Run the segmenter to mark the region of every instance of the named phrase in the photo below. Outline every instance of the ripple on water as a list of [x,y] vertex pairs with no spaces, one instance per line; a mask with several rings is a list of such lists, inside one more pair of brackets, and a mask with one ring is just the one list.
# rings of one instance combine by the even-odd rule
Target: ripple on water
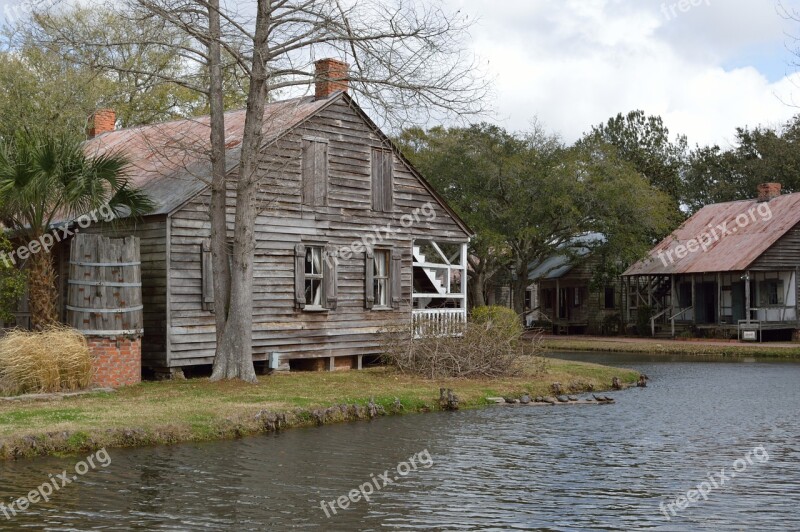
[[[465,412],[384,419],[373,422],[299,430],[229,442],[111,451],[112,466],[93,472],[11,521],[0,520],[1,529],[95,530],[104,529],[157,530],[533,530],[800,530],[800,363],[757,363],[661,362],[629,357],[610,357],[606,362],[635,368],[651,376],[650,387],[621,392],[614,407],[496,408]],[[669,522],[660,512],[659,503],[675,498],[760,445],[766,446],[770,461],[754,465]],[[337,498],[425,448],[435,460],[432,468],[419,470],[328,519],[320,508],[320,501]],[[2,500],[22,495],[75,462],[70,459],[49,458],[2,464]]]

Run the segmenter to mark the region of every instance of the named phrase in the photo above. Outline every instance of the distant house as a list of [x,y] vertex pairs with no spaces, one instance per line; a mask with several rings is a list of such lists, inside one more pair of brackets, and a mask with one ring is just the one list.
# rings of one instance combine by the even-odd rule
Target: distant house
[[615,318],[619,316],[621,299],[618,281],[605,286],[599,287],[592,282],[596,268],[601,262],[600,258],[592,253],[593,246],[603,241],[604,237],[599,234],[590,234],[575,239],[570,245],[572,252],[554,255],[545,260],[529,265],[529,279],[532,283],[526,300],[530,302],[526,317],[528,325],[540,327],[550,330],[555,334],[576,334],[617,332],[609,329],[614,328]]
[[[471,231],[348,94],[347,65],[335,60],[317,61],[317,71],[318,81],[315,95],[266,105],[256,228],[253,359],[283,365],[333,368],[360,367],[362,356],[381,353],[379,332],[390,325],[414,322],[420,335],[428,330],[440,332],[466,320],[466,253]],[[113,235],[139,235],[141,242],[144,333],[142,341],[142,366],[160,372],[213,363],[215,351],[215,307],[210,256],[208,116],[116,131],[107,111],[95,121],[96,135],[85,144],[88,154],[122,151],[132,160],[131,180],[157,203],[156,211],[140,220],[125,220],[115,225],[95,225],[85,230]],[[225,115],[230,215],[232,220],[245,111],[231,111]],[[68,244],[55,250],[62,287],[70,258]]]
[[800,329],[798,306],[798,272],[800,261],[800,193],[781,195],[781,185],[776,183],[760,184],[756,199],[710,205],[701,209],[651,251],[648,258],[635,264],[624,273],[624,281],[627,289],[626,318],[631,324],[645,316],[650,320],[652,334],[672,336],[688,329],[701,333],[737,336],[752,340],[767,336],[789,338]]

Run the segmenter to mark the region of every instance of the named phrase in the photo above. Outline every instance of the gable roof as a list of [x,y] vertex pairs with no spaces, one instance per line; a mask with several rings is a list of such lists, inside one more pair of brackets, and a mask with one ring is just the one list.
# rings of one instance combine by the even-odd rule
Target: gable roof
[[576,259],[580,259],[584,258],[590,254],[592,250],[593,244],[600,243],[605,241],[605,236],[599,233],[591,233],[574,238],[562,248],[573,248],[573,254],[557,254],[549,257],[542,261],[531,262],[528,267],[529,272],[527,280],[531,281],[544,280],[561,278],[572,270],[576,265]]
[[[125,154],[131,161],[130,182],[148,195],[157,207],[149,215],[170,214],[210,185],[211,173],[209,156],[210,140],[210,116],[196,117],[112,131],[86,141],[84,146],[88,156],[117,151]],[[475,234],[458,215],[402,154],[397,146],[376,125],[346,92],[338,92],[325,99],[317,99],[311,96],[270,103],[265,106],[262,146],[270,144],[300,125],[333,103],[341,99],[357,113],[395,153],[403,163],[465,232],[469,236]],[[246,109],[225,112],[225,136],[227,173],[231,171],[239,164]]]
[[[704,207],[692,216],[670,235],[649,252],[649,257],[632,265],[623,276],[744,271],[783,236],[800,222],[800,193],[780,195],[768,202],[759,202],[754,199],[715,204]],[[680,245],[687,249],[682,259],[677,256],[677,250]],[[690,245],[697,250],[691,253],[686,247]]]
[[[116,151],[125,154],[131,163],[129,178],[132,184],[144,191],[157,206],[151,214],[169,214],[210,185],[211,172],[209,159],[210,137],[210,116],[197,117],[112,131],[86,141],[85,148],[88,156]],[[266,104],[265,109],[264,142],[270,143],[329,104],[333,98],[322,100],[307,97]],[[225,112],[225,137],[227,170],[231,171],[238,164],[244,127],[245,109]]]

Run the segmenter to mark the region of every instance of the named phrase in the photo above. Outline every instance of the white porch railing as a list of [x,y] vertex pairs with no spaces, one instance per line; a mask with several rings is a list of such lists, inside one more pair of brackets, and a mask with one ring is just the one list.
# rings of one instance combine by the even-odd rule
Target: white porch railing
[[412,314],[413,332],[415,338],[442,336],[455,336],[461,334],[467,321],[467,314],[466,309],[454,309],[446,308],[444,309],[436,309],[414,310]]

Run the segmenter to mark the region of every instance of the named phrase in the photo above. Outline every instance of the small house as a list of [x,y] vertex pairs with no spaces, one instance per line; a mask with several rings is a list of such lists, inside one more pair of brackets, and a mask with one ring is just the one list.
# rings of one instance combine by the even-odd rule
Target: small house
[[627,294],[625,312],[629,324],[649,320],[652,335],[674,336],[683,332],[735,337],[752,340],[768,337],[789,339],[800,330],[800,313],[798,309],[798,271],[800,264],[800,193],[781,194],[781,184],[767,183],[759,186],[757,198],[709,205],[699,210],[652,250],[647,258],[631,266],[623,275]]
[[569,246],[569,250],[530,265],[528,278],[532,282],[526,301],[527,325],[540,327],[558,334],[611,333],[619,321],[621,296],[619,290],[619,283],[615,281],[598,287],[594,273],[603,259],[592,251],[605,240],[602,234],[593,233],[573,239]]
[[[334,59],[316,62],[318,81],[316,88],[316,95],[271,103],[266,106],[256,226],[255,283],[253,318],[253,359],[284,367],[332,369],[361,367],[362,357],[380,354],[380,332],[389,326],[413,323],[420,335],[428,330],[441,332],[466,321],[466,253],[471,231],[348,93],[347,65]],[[209,204],[210,198],[209,117],[201,117],[114,131],[112,111],[95,114],[94,135],[85,145],[89,155],[119,151],[129,156],[131,180],[156,203],[155,211],[141,219],[118,220],[114,225],[101,223],[82,230],[114,235],[134,235],[140,237],[143,312],[142,365],[152,371],[173,373],[182,368],[212,364],[215,353],[215,304],[211,278]],[[245,112],[239,109],[225,114],[227,158],[229,180],[228,207],[232,219]],[[69,245],[61,245],[55,252],[64,294],[63,279],[69,260]]]

